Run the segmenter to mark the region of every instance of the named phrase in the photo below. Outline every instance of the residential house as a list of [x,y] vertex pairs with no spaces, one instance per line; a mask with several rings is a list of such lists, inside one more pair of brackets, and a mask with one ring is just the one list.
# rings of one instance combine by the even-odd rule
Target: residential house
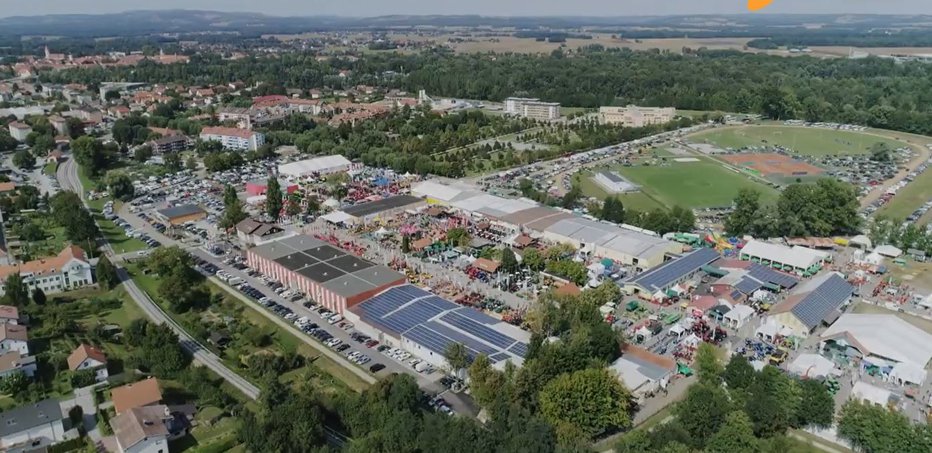
[[28,331],[25,326],[14,324],[0,324],[0,353],[12,351],[16,351],[23,355],[28,355],[29,351],[28,346]]
[[25,142],[28,135],[32,132],[32,128],[27,124],[17,121],[12,121],[8,126],[11,137],[20,142]]
[[68,124],[66,119],[58,115],[53,115],[48,118],[50,123],[56,132],[60,135],[68,135],[70,131],[69,132]]
[[85,344],[80,344],[68,357],[67,362],[71,371],[73,372],[85,370],[94,370],[96,381],[100,382],[104,381],[108,378],[107,359],[103,351],[93,346]]
[[0,451],[10,451],[19,446],[38,449],[64,440],[64,416],[59,401],[52,399],[48,399],[36,403],[32,403],[0,413]]
[[116,413],[119,414],[134,408],[160,404],[162,400],[162,396],[157,379],[153,378],[149,378],[134,383],[125,385],[115,388],[111,391],[111,397]]
[[[0,280],[5,281],[7,277],[17,272],[32,292],[35,288],[40,288],[47,294],[51,294],[85,287],[94,284],[93,268],[81,247],[70,245],[55,257],[44,258],[23,263],[0,266]],[[5,293],[0,285],[0,296]]]
[[237,236],[244,245],[260,245],[266,242],[275,240],[280,238],[285,234],[285,230],[280,226],[276,224],[263,222],[253,219],[248,218],[236,224]]
[[18,308],[14,306],[0,305],[0,324],[19,324],[19,315]]
[[129,116],[131,112],[129,108],[123,105],[116,105],[108,108],[108,114],[113,117],[119,119],[125,118],[125,117]]
[[119,453],[169,453],[169,441],[187,434],[187,423],[175,417],[166,405],[154,405],[154,406],[140,407],[133,408],[119,414],[110,421],[119,449]]
[[4,378],[17,372],[21,372],[30,378],[35,374],[37,367],[35,357],[21,354],[17,351],[9,351],[4,353],[0,354],[0,379]]

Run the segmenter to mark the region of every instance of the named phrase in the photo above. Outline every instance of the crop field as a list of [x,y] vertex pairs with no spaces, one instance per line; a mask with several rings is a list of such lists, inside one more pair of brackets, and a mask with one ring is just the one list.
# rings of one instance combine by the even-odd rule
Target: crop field
[[749,126],[719,129],[699,133],[689,137],[692,143],[706,143],[723,148],[738,148],[752,146],[772,146],[777,145],[789,148],[800,154],[814,156],[867,154],[871,146],[879,142],[885,143],[892,148],[903,147],[905,143],[886,137],[882,137],[860,132],[778,125],[768,126]]
[[[740,189],[747,188],[757,189],[762,193],[765,200],[774,200],[778,194],[776,190],[724,167],[710,160],[705,159],[695,162],[675,162],[663,165],[620,167],[613,168],[620,174],[641,187],[641,193],[622,195],[623,202],[626,197],[645,197],[659,205],[669,208],[678,205],[689,208],[717,207],[730,205]],[[583,184],[582,189],[586,195],[604,198],[606,194],[593,182],[591,177],[585,177],[581,181],[589,181],[590,184]],[[642,209],[632,205],[636,209]]]

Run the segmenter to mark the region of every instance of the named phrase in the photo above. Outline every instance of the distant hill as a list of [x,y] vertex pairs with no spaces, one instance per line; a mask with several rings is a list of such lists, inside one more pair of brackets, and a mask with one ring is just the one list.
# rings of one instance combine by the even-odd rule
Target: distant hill
[[818,24],[822,32],[843,30],[864,33],[876,28],[902,30],[931,30],[932,16],[843,15],[780,15],[776,14],[748,15],[590,17],[499,17],[472,15],[396,15],[365,18],[355,18],[328,16],[280,17],[260,14],[189,10],[148,10],[96,15],[83,14],[0,18],[0,36],[68,36],[79,37],[134,36],[165,33],[218,32],[238,32],[250,35],[265,33],[292,33],[346,29],[376,30],[401,27],[430,26],[473,26],[512,27],[520,29],[576,29],[583,28],[609,31],[642,28],[729,34],[752,31],[775,30]]

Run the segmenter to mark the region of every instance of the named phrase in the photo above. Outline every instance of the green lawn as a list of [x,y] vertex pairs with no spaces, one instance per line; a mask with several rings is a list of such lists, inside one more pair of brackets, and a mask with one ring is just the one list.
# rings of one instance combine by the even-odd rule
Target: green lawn
[[689,137],[692,143],[708,143],[723,148],[738,148],[748,146],[778,145],[788,147],[800,154],[816,156],[842,154],[866,154],[872,145],[878,142],[886,143],[892,148],[903,147],[905,143],[889,138],[856,132],[803,127],[775,125],[756,125],[739,127],[715,129],[698,133]]
[[49,162],[44,166],[43,171],[46,175],[53,176],[54,178],[58,166],[58,162]]
[[[641,211],[650,211],[656,209],[663,209],[664,207],[661,203],[640,192],[624,194],[615,195],[621,200],[626,208]],[[607,192],[592,179],[592,173],[586,172],[576,174],[575,178],[585,196],[603,199],[608,196]]]
[[897,193],[893,198],[891,202],[878,211],[878,214],[888,216],[897,219],[904,219],[921,206],[932,199],[932,171],[926,171],[921,174],[915,179]]
[[[777,191],[709,160],[704,159],[698,162],[672,162],[662,165],[619,167],[613,169],[641,187],[641,193],[623,195],[622,199],[626,206],[630,203],[633,209],[645,209],[639,205],[645,204],[643,197],[669,208],[678,205],[688,208],[695,208],[729,206],[741,188],[751,188],[761,191],[765,200],[771,200],[777,198]],[[589,178],[583,178],[589,180],[592,186],[600,187]]]
[[103,218],[103,216],[95,212],[95,217],[100,228],[102,234],[111,245],[116,253],[119,254],[148,249],[147,245],[139,239],[128,237],[123,229],[112,222]]

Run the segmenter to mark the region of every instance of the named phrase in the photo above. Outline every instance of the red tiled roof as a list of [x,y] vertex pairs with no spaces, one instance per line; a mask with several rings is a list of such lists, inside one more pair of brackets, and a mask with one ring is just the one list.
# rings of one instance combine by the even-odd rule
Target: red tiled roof
[[15,320],[19,318],[18,310],[17,307],[13,306],[4,305],[0,305],[0,319],[10,319]]
[[99,348],[85,344],[81,344],[70,354],[67,360],[70,370],[74,371],[88,358],[92,359],[103,364],[107,363],[106,355]]
[[251,138],[255,133],[253,130],[225,127],[206,127],[201,130],[201,135],[233,136],[246,139]]
[[157,379],[149,378],[135,383],[114,388],[111,393],[111,397],[116,413],[118,414],[133,408],[145,406],[161,402],[162,396]]

